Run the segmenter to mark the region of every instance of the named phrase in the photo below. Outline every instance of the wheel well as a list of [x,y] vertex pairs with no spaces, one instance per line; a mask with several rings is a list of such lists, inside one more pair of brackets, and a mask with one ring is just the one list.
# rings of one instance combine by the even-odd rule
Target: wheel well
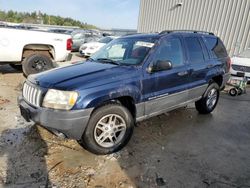
[[136,108],[133,98],[128,96],[126,96],[117,98],[107,101],[106,101],[96,106],[92,113],[97,109],[100,107],[111,103],[111,104],[114,103],[119,104],[127,108],[130,112],[134,119],[135,117],[136,119]]
[[220,74],[219,76],[213,77],[212,80],[213,81],[216,83],[220,86],[221,86],[223,82],[223,78]]
[[127,96],[125,97],[121,97],[116,99],[122,104],[122,105],[128,109],[133,117],[136,118],[136,107],[134,101],[132,97]]
[[31,44],[24,46],[23,51],[22,60],[32,54],[42,54],[48,56],[50,58],[54,59],[55,55],[54,49],[53,46],[49,45],[34,44]]

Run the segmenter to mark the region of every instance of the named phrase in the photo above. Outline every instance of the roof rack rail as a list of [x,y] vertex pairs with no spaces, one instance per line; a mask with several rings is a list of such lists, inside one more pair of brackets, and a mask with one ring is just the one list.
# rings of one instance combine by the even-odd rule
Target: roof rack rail
[[166,30],[162,31],[158,34],[160,35],[170,33],[176,32],[180,32],[195,33],[206,34],[210,35],[214,35],[214,33],[205,31],[190,30]]
[[127,36],[139,34],[143,34],[141,33],[133,32],[135,33],[128,33],[121,36]]

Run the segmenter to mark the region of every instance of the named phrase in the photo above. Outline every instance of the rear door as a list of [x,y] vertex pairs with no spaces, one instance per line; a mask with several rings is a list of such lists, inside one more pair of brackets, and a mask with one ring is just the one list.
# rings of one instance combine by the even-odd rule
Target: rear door
[[144,99],[146,100],[145,105],[145,112],[147,115],[159,113],[186,101],[188,94],[187,95],[188,74],[188,67],[185,61],[185,57],[183,51],[183,47],[182,42],[179,37],[175,36],[167,36],[159,40],[159,45],[149,59],[149,63],[151,64],[158,61],[171,61],[173,68],[170,70],[156,72],[150,73],[146,71],[144,76],[143,85]]
[[210,60],[211,58],[210,64],[214,64],[214,66],[219,65],[224,69],[226,73],[228,72],[230,68],[230,64],[228,61],[230,60],[227,53],[226,49],[223,43],[218,37],[212,36],[202,36],[204,43],[207,48],[209,52]]
[[187,54],[190,73],[189,79],[188,90],[189,90],[188,97],[189,100],[195,99],[201,96],[204,92],[207,86],[206,76],[208,71],[214,65],[210,65],[209,62],[208,53],[206,49],[199,36],[189,35],[188,36],[184,36],[184,38],[186,49]]

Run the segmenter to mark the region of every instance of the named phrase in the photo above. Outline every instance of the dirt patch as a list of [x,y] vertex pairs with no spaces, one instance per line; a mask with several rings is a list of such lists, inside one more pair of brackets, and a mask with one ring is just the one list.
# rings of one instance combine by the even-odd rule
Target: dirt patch
[[10,102],[11,101],[7,99],[3,99],[0,95],[0,105],[2,105]]

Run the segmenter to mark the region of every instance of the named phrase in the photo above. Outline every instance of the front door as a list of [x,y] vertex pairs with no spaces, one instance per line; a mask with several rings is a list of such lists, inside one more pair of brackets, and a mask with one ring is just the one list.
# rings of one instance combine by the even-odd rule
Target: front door
[[167,36],[159,40],[159,46],[155,50],[155,51],[149,59],[149,64],[152,64],[158,61],[170,61],[172,64],[172,69],[168,70],[150,73],[146,71],[145,72],[143,83],[143,87],[145,106],[145,113],[148,115],[152,115],[157,114],[173,107],[186,101],[188,95],[187,90],[187,85],[189,81],[188,76],[189,78],[188,66],[185,62],[185,57],[183,52],[182,43],[179,37],[175,36]]

